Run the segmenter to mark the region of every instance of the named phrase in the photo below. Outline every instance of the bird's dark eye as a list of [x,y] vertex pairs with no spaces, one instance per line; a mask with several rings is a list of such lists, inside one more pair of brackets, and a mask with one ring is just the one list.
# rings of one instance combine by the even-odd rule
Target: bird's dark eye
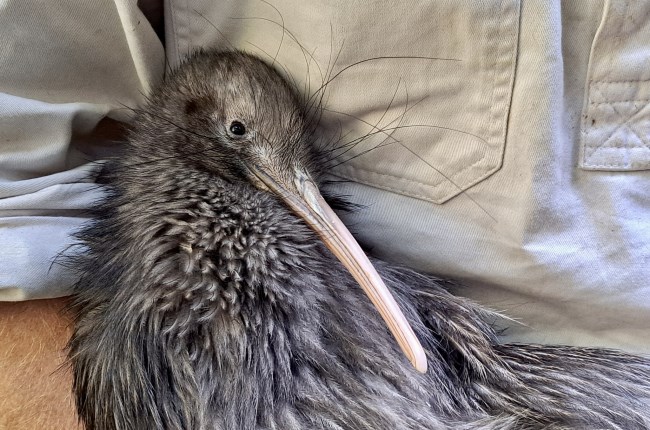
[[246,133],[246,129],[244,125],[241,122],[237,121],[233,121],[230,126],[230,132],[235,135],[240,136],[244,135]]

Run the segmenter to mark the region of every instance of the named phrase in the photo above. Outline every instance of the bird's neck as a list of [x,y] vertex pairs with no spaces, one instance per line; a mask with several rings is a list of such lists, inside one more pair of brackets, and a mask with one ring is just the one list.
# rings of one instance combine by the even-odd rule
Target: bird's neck
[[252,318],[260,302],[268,302],[278,306],[292,301],[295,294],[291,290],[292,279],[306,273],[311,260],[317,260],[311,266],[331,264],[332,255],[325,253],[314,233],[277,198],[246,183],[233,183],[215,175],[197,171],[156,170],[144,174],[136,172],[127,180],[122,180],[116,210],[122,235],[126,236],[125,244],[134,256],[132,264],[136,264],[149,284],[152,272],[156,274],[155,285],[150,286],[175,308],[186,306],[208,314],[198,317],[205,318],[217,314]]

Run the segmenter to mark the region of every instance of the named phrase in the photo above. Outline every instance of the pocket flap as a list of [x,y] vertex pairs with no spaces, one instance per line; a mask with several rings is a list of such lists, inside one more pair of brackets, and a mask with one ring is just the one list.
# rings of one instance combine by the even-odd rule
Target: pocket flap
[[650,57],[648,53],[650,46],[650,1],[613,0],[606,3],[603,18],[592,47],[588,77],[587,93],[583,110],[581,133],[580,168],[590,170],[627,171],[650,169]]

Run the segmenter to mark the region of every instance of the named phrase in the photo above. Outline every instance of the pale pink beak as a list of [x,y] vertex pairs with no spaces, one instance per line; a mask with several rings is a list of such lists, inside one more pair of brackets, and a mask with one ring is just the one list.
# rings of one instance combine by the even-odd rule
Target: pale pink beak
[[270,190],[275,193],[319,235],[324,243],[349,271],[362,288],[382,317],[405,355],[416,369],[423,373],[427,371],[427,362],[425,353],[420,343],[392,295],[361,248],[348,230],[323,198],[314,182],[307,175],[297,171],[292,184],[282,184],[287,180],[279,180],[264,170],[255,166],[248,166],[253,174]]

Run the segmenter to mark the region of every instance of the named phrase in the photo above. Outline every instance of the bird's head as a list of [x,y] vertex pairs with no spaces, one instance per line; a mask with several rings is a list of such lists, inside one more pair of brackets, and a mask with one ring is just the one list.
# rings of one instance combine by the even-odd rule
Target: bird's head
[[[258,58],[238,51],[214,51],[198,53],[192,56],[152,95],[146,127],[164,129],[174,136],[165,138],[165,142],[173,144],[175,153],[182,154],[196,166],[232,182],[245,181],[261,190],[274,194],[307,223],[321,238],[325,244],[350,272],[364,290],[378,310],[407,356],[418,370],[426,371],[426,359],[422,348],[391,294],[353,237],[320,194],[315,176],[320,169],[318,155],[309,139],[312,128],[302,100],[295,89],[272,67]],[[158,130],[151,129],[151,136]]]

